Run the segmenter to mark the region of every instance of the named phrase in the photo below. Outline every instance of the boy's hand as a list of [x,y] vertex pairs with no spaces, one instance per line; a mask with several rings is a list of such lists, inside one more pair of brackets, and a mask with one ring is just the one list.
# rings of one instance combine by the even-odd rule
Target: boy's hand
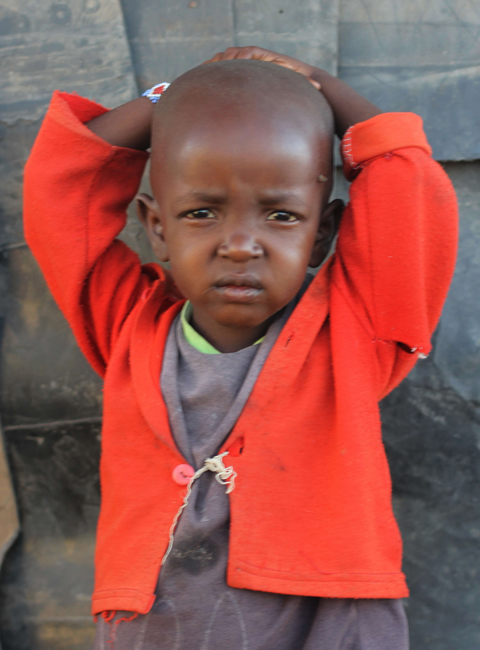
[[276,53],[254,46],[248,47],[233,47],[217,54],[211,59],[204,63],[209,63],[237,59],[252,59],[274,63],[290,69],[305,76],[315,88],[321,91],[329,103],[334,113],[336,133],[341,139],[348,128],[354,124],[367,120],[381,113],[380,109],[363,97],[342,81],[323,70],[310,65],[288,56]]
[[312,78],[315,68],[292,57],[277,53],[255,46],[250,46],[246,47],[231,47],[224,51],[218,53],[211,59],[205,62],[206,63],[238,59],[251,59],[274,63],[290,69],[306,77],[315,88],[320,90],[321,84]]

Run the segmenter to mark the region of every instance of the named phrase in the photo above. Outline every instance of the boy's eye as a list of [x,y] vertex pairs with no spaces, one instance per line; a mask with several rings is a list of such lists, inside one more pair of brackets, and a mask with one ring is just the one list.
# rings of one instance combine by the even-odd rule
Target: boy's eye
[[267,220],[277,221],[284,222],[293,222],[298,221],[298,217],[288,212],[280,211],[276,211],[267,216]]
[[207,219],[215,218],[215,216],[210,210],[206,209],[198,209],[200,210],[195,210],[190,212],[185,215],[185,217],[192,219],[204,220]]

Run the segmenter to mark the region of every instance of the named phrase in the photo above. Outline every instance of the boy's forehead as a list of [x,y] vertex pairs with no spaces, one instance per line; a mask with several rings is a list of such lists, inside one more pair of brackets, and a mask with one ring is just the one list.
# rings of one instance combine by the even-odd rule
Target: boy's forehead
[[169,187],[168,196],[185,196],[195,188],[216,188],[220,192],[236,187],[254,191],[259,198],[269,191],[296,190],[308,183],[315,183],[320,173],[331,178],[331,147],[326,136],[288,120],[254,120],[253,116],[243,115],[243,120],[218,115],[199,122],[195,119],[179,124],[180,128],[170,131],[163,141],[163,146],[157,150],[152,151],[151,182],[153,193],[158,199]]
[[329,173],[331,163],[333,120],[327,101],[300,75],[271,64],[244,61],[240,62],[223,62],[230,65],[210,64],[191,71],[172,84],[156,106],[152,131],[152,182],[161,170],[194,158],[208,161],[210,157],[238,156],[240,160],[267,163],[275,159],[275,155],[282,159],[307,160],[318,169],[317,173]]
[[180,150],[187,152],[202,147],[220,150],[230,148],[232,153],[255,146],[259,151],[267,147],[278,149],[282,147],[316,151],[320,149],[328,150],[331,144],[331,137],[321,125],[312,120],[305,119],[297,112],[289,113],[285,111],[275,113],[227,107],[223,110],[218,105],[203,111],[180,111],[176,118],[163,127],[157,124],[162,133],[160,138],[153,137],[152,155],[176,152]]
[[275,169],[282,173],[287,169],[293,171],[305,167],[311,170],[311,174],[330,175],[332,143],[332,136],[312,120],[302,119],[301,112],[280,111],[275,113],[250,110],[224,110],[217,105],[211,110],[181,111],[174,120],[169,121],[168,127],[163,130],[160,138],[154,138],[152,149],[152,178],[166,170],[184,173],[187,169],[195,169],[198,175],[199,168],[213,170],[215,163],[235,159],[239,166],[249,166],[266,173]]

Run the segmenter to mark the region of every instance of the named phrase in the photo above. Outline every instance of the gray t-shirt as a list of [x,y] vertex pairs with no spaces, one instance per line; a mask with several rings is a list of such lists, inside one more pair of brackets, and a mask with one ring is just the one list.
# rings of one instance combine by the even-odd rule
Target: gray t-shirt
[[[129,616],[121,611],[108,623],[99,617],[95,650],[108,650],[108,641],[115,638],[114,650],[214,650],[221,648],[236,650],[408,650],[408,630],[402,601],[387,599],[334,599],[285,595],[233,588],[226,585],[229,533],[229,500],[224,487],[218,483],[213,473],[207,472],[194,481],[188,503],[182,513],[175,530],[173,546],[160,573],[156,591],[157,598],[149,614],[115,625],[117,619]],[[174,439],[184,458],[196,469],[202,467],[205,459],[215,455],[232,429],[244,406],[267,357],[281,330],[297,301],[298,296],[271,325],[262,343],[229,354],[205,354],[192,347],[185,338],[180,318],[174,322],[168,336],[161,376],[161,388],[167,406]]]

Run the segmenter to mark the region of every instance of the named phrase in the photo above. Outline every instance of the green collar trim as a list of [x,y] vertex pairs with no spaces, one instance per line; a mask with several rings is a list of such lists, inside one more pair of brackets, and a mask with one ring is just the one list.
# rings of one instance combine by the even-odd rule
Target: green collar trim
[[[182,309],[180,317],[183,331],[186,341],[194,348],[200,352],[206,354],[220,354],[222,353],[213,346],[202,336],[194,329],[190,322],[192,314],[192,304],[187,300]],[[264,340],[265,336],[254,343],[254,345],[260,344]]]

